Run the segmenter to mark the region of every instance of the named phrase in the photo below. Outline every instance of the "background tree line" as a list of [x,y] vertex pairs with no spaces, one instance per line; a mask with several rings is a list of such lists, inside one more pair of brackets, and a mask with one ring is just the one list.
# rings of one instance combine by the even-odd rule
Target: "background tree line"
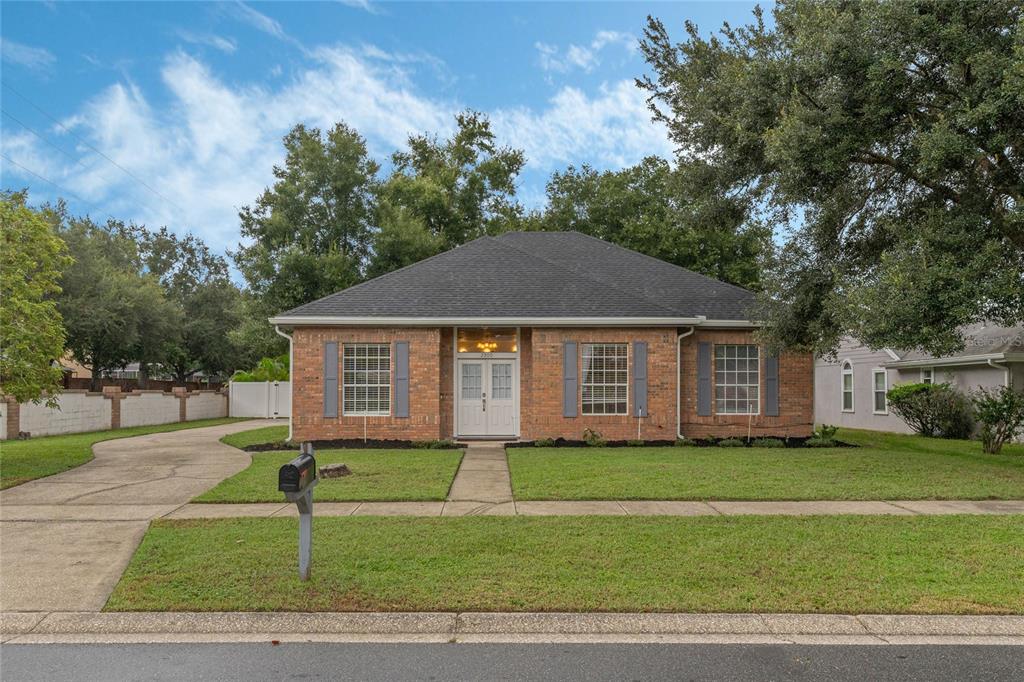
[[4,196],[3,348],[0,378],[4,386],[37,385],[53,372],[25,368],[64,345],[95,372],[134,361],[170,370],[180,382],[195,372],[226,373],[282,352],[284,342],[265,321],[268,317],[477,238],[510,230],[577,230],[759,292],[760,304],[750,317],[764,321],[763,339],[773,345],[830,354],[845,334],[871,345],[945,353],[961,345],[960,326],[986,319],[1009,326],[1024,321],[1024,13],[1020,2],[820,2],[785,0],[774,6],[771,27],[758,9],[745,27],[726,26],[710,38],[688,23],[678,43],[660,21],[650,18],[640,47],[652,72],[636,82],[648,92],[652,116],[666,126],[678,152],[672,160],[651,157],[616,172],[571,166],[550,176],[543,208],[527,210],[515,195],[525,155],[497,141],[486,117],[471,111],[460,113],[451,136],[413,135],[383,171],[358,132],[341,121],[327,131],[298,125],[284,137],[284,162],[273,169],[274,183],[240,212],[241,243],[230,255],[246,286],[238,288],[230,280],[227,262],[192,235],[68,216],[62,205],[29,209],[19,193]]

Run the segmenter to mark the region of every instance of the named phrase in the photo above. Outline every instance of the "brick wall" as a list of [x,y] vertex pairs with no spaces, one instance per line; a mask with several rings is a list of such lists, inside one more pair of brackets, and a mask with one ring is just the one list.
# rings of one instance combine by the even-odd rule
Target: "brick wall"
[[[755,344],[752,331],[748,330],[699,330],[682,340],[682,433],[689,438],[723,437],[734,436],[745,437],[749,432],[753,437],[762,436],[798,437],[809,436],[813,430],[813,357],[809,354],[782,354],[779,359],[779,416],[750,415],[718,415],[714,413],[714,400],[712,395],[712,416],[697,416],[697,347],[702,341],[717,344]],[[764,384],[764,353],[762,349],[760,356],[762,413]]]
[[[442,438],[442,414],[440,394],[441,328],[407,328],[299,327],[293,332],[293,437],[298,440],[308,440],[367,437],[377,439],[429,440]],[[410,415],[407,419],[390,416],[344,416],[341,392],[342,349],[344,343],[390,343],[393,357],[395,341],[409,341],[410,379],[409,385]],[[338,342],[339,375],[338,418],[323,418],[323,360],[324,344],[329,341]]]
[[[452,328],[296,328],[293,337],[295,355],[293,429],[298,440],[369,437],[411,440],[427,440],[454,436],[454,380]],[[676,434],[676,328],[523,328],[520,337],[520,434],[524,440],[561,437],[578,440],[588,427],[613,440],[637,438],[638,419],[632,415],[633,341],[645,341],[648,345],[648,415],[640,421],[640,438],[651,440],[672,440]],[[727,343],[753,343],[751,330],[700,330],[684,339],[682,353],[682,433],[693,438],[740,436],[752,435],[805,436],[811,433],[813,417],[813,365],[811,355],[785,354],[779,359],[780,413],[778,417],[735,415],[696,416],[696,351],[698,342]],[[339,418],[323,418],[323,346],[326,341],[337,341],[341,355],[344,343],[410,343],[410,418],[344,416],[339,382]],[[583,343],[628,343],[629,371],[629,414],[602,417],[582,414],[580,390],[577,394],[577,418],[562,417],[562,366],[563,342],[574,341],[581,356]],[[582,386],[582,358],[578,364]]]
[[[640,438],[651,440],[672,440],[675,436],[676,361],[675,354],[676,330],[668,328],[535,328],[522,349],[521,380],[523,393],[521,399],[521,437],[525,440],[552,438],[580,439],[587,428],[600,432],[604,438],[614,440],[637,439],[638,418],[632,416],[633,398],[633,341],[646,341],[648,345],[648,415],[640,421]],[[563,344],[567,341],[577,341],[577,354],[581,356],[583,343],[628,343],[629,371],[629,409],[626,415],[603,416],[583,415],[580,404],[582,390],[577,391],[577,418],[563,418],[563,392],[562,383]],[[582,357],[577,362],[579,386],[582,386]]]

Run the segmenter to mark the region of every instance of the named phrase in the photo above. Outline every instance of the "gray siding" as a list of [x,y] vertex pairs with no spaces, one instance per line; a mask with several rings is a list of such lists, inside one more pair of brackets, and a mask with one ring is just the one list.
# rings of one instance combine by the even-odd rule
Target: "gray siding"
[[[886,351],[874,351],[855,343],[844,341],[835,360],[815,359],[815,424],[832,424],[846,427],[903,433],[911,432],[904,422],[892,412],[882,415],[873,413],[872,371],[893,360]],[[949,383],[965,393],[980,387],[996,388],[1004,384],[1004,371],[984,365],[935,367],[934,381]],[[841,408],[841,364],[848,359],[854,368],[854,412],[843,412]],[[889,389],[898,384],[919,382],[921,378],[920,369],[916,368],[886,369]],[[1024,386],[1024,364],[1016,363],[1010,366],[1015,386]]]

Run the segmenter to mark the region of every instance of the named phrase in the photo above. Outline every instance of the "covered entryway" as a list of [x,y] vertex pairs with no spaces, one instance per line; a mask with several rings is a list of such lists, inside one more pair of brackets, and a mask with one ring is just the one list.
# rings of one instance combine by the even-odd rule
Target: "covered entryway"
[[510,438],[518,435],[519,407],[519,387],[518,330],[494,328],[458,328],[456,335],[455,399],[456,405],[456,433],[459,437],[494,438]]

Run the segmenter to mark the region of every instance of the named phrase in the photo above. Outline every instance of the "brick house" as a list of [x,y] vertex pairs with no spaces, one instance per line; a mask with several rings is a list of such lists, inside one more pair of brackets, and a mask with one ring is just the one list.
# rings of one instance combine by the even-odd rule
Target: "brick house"
[[695,438],[754,435],[808,436],[813,422],[813,358],[808,354],[766,355],[753,338],[754,324],[748,318],[751,292],[588,236],[575,233],[529,232],[483,238],[281,314],[269,321],[292,342],[292,438],[303,440],[368,437],[415,440],[488,438],[499,439],[581,438],[585,429],[597,430],[607,439],[673,440],[679,435]]

